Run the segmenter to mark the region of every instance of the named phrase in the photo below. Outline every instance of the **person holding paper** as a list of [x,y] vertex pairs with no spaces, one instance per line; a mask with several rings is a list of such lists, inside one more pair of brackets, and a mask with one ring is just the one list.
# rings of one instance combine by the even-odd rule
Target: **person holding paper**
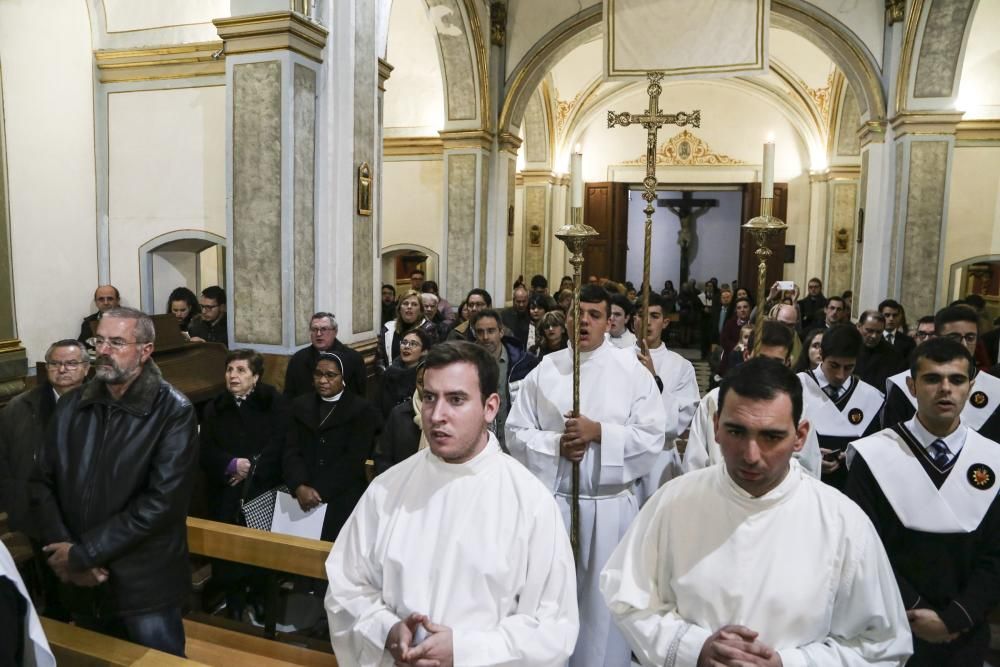
[[290,424],[283,457],[283,475],[286,484],[296,498],[302,510],[307,511],[323,503],[327,504],[321,539],[334,540],[366,488],[365,462],[372,454],[375,438],[381,427],[380,415],[373,405],[356,393],[345,390],[343,363],[338,354],[321,352],[313,374],[314,392],[296,398],[292,405]]
[[341,666],[498,665],[551,667],[565,663],[575,645],[579,627],[574,562],[560,512],[549,490],[518,462],[502,452],[495,436],[487,430],[499,407],[497,364],[485,348],[459,341],[437,344],[426,357],[421,406],[422,427],[430,445],[376,477],[341,532],[327,561],[328,590],[326,600],[331,640]]

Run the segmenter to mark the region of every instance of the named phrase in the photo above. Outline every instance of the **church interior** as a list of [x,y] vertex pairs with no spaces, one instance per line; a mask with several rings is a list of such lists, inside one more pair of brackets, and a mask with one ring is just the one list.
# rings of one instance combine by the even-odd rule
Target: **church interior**
[[[31,387],[50,342],[75,336],[99,285],[117,286],[123,305],[163,315],[173,288],[221,286],[228,293],[229,347],[248,347],[267,355],[267,376],[280,380],[288,357],[310,342],[310,316],[318,310],[336,314],[339,339],[373,363],[381,321],[381,287],[387,283],[403,294],[417,268],[456,307],[473,287],[485,288],[498,308],[512,303],[514,281],[541,274],[553,288],[573,272],[568,249],[554,234],[573,215],[571,155],[582,154],[582,219],[600,234],[586,249],[583,275],[642,285],[647,130],[639,125],[609,128],[608,112],[641,114],[650,103],[645,77],[607,78],[608,34],[603,14],[611,0],[50,0],[0,0],[0,397],[4,401]],[[766,278],[805,285],[818,277],[827,296],[852,292],[854,315],[890,297],[904,304],[911,322],[971,293],[982,295],[991,322],[1000,312],[1000,0],[768,0],[763,71],[723,76],[666,76],[658,104],[665,113],[700,111],[699,126],[664,124],[656,135],[651,287],[710,279],[757,290],[754,237],[740,226],[761,213],[764,143],[773,143],[774,215],[788,226],[772,240]],[[278,544],[262,545],[238,534],[220,542],[207,522],[190,528],[201,540],[192,552],[217,557],[258,549],[261,563],[297,574],[322,574],[322,557],[299,544],[287,563]],[[678,30],[635,36],[636,52],[682,53],[713,38],[717,26],[678,24]],[[211,655],[222,634],[192,634]]]

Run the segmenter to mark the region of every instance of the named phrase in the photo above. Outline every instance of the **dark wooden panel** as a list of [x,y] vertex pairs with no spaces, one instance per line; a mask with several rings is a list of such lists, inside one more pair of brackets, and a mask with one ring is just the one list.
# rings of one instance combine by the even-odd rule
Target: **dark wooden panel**
[[626,264],[628,215],[628,186],[624,183],[605,182],[585,184],[584,211],[584,222],[592,227],[598,232],[599,236],[588,244],[584,253],[583,279],[591,275],[610,278],[619,282],[624,281]]
[[[757,289],[758,261],[755,252],[757,245],[751,234],[741,229],[739,284],[749,288],[756,299]],[[768,247],[773,251],[767,263],[767,278],[765,284],[765,292],[776,281],[783,279],[785,248],[785,230],[768,236]],[[743,223],[760,214],[760,201],[761,183],[746,183],[743,193]],[[784,183],[775,183],[774,188],[773,215],[787,222],[788,185]]]

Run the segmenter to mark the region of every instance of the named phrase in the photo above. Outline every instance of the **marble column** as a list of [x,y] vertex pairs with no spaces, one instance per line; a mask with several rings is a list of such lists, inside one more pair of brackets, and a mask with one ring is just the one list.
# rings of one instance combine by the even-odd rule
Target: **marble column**
[[[442,288],[446,299],[453,303],[460,303],[470,288],[486,286],[488,239],[487,215],[488,211],[489,168],[493,139],[492,133],[476,130],[440,131],[443,147],[444,175],[444,224],[443,253],[440,272],[444,278]],[[504,295],[492,294],[496,305]]]
[[522,271],[527,282],[534,274],[549,275],[550,261],[550,254],[556,244],[561,244],[553,235],[555,231],[562,223],[555,224],[553,215],[555,190],[555,186],[560,177],[549,170],[526,170],[521,172],[523,187],[523,230]]
[[827,232],[827,184],[829,177],[827,170],[811,171],[809,176],[810,184],[809,209],[809,233],[806,247],[805,268],[806,272],[805,281],[815,277],[821,278],[825,286],[827,282],[826,264],[826,258],[829,251],[829,240]]
[[820,178],[825,182],[826,222],[826,263],[824,287],[824,293],[828,295],[838,294],[854,289],[853,281],[856,245],[857,241],[857,216],[859,193],[860,169],[853,167],[836,167],[828,169]]
[[309,341],[309,317],[315,310],[317,84],[327,30],[296,13],[281,11],[215,20],[226,54],[227,118],[227,273],[230,346],[252,347],[264,352],[286,354]]
[[489,194],[491,204],[490,227],[490,243],[488,249],[488,254],[486,288],[494,298],[496,304],[506,303],[510,295],[510,284],[515,276],[514,269],[514,231],[513,226],[515,205],[517,152],[521,144],[520,138],[510,133],[502,133],[499,137],[497,150],[494,155],[492,185]]
[[[27,372],[27,359],[26,352],[17,336],[16,315],[15,310],[8,199],[6,187],[7,181],[6,168],[5,133],[2,114],[0,112],[0,403],[25,389],[23,379]],[[0,109],[2,109],[2,87],[0,87]]]
[[910,322],[934,312],[946,302],[943,284],[947,267],[942,266],[943,256],[944,227],[947,219],[948,186],[955,142],[955,130],[962,114],[949,113],[900,113],[891,123],[895,141],[890,159],[894,166],[894,184],[895,210],[888,265],[889,293],[905,306]]
[[862,130],[861,173],[859,201],[860,218],[858,224],[857,258],[855,263],[854,286],[855,293],[854,302],[856,312],[874,308],[891,292],[890,274],[886,269],[889,263],[893,236],[893,186],[894,166],[892,160],[892,143],[885,141],[884,123],[870,123]]

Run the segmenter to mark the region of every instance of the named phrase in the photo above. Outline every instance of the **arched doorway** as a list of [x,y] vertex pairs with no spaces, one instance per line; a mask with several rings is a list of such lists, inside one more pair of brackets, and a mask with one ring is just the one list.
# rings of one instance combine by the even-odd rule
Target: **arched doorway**
[[382,284],[392,284],[396,289],[398,295],[410,288],[410,274],[417,269],[424,271],[425,279],[437,282],[441,287],[441,279],[439,275],[439,254],[429,248],[415,244],[400,244],[384,248],[382,255]]
[[181,286],[186,286],[197,294],[206,287],[218,285],[225,289],[226,265],[226,238],[209,232],[194,230],[181,230],[155,237],[139,248],[141,304],[144,311],[150,313],[165,312],[166,302],[172,289]]

